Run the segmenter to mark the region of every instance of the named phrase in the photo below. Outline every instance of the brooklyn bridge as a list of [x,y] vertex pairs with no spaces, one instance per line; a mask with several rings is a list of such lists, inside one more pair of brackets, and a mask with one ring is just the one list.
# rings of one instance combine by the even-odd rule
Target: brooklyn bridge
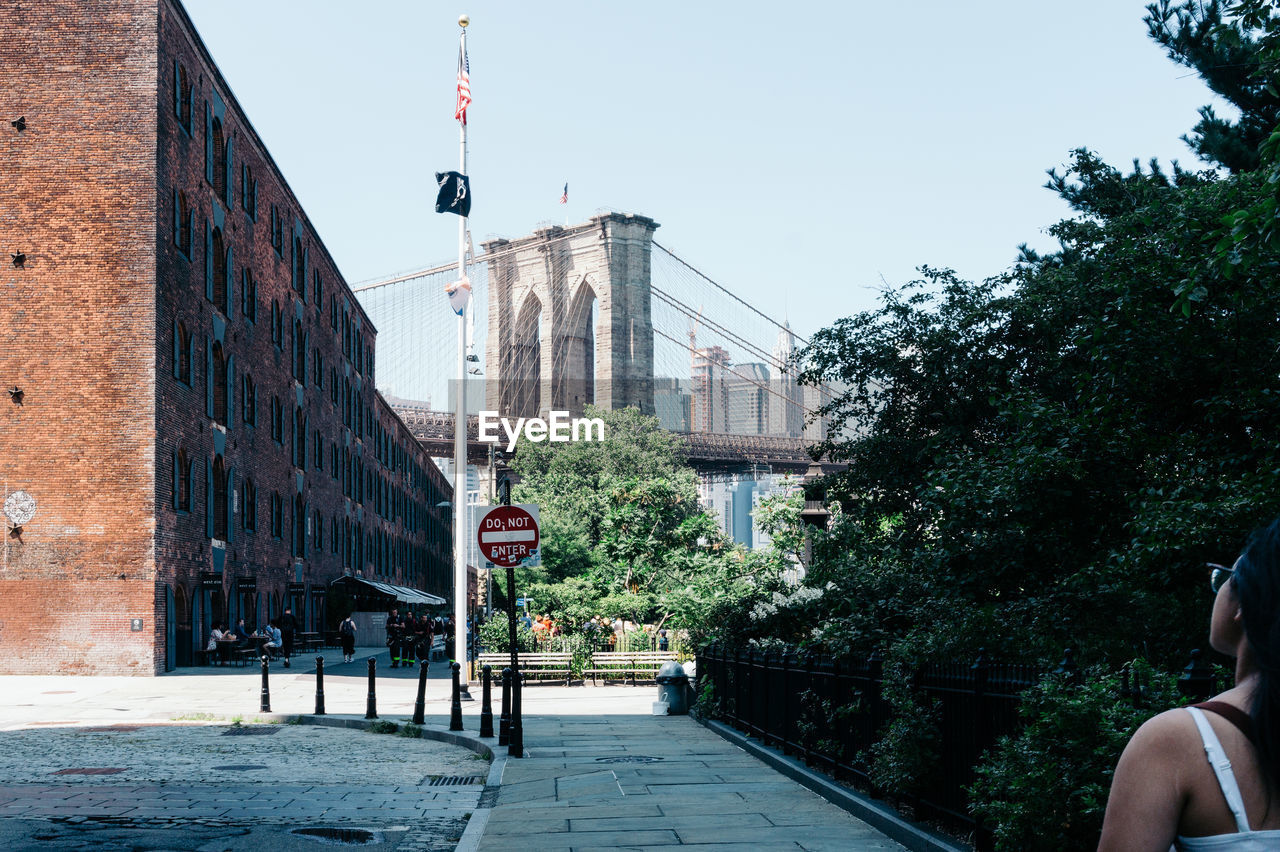
[[[636,407],[682,438],[689,462],[703,474],[803,473],[812,461],[807,448],[824,437],[828,425],[820,409],[833,398],[833,388],[801,386],[796,380],[796,352],[808,342],[786,323],[749,304],[654,239],[657,222],[635,214],[604,212],[573,226],[548,225],[523,238],[485,240],[466,266],[472,290],[467,347],[468,461],[484,465],[493,445],[479,440],[475,412],[489,409],[510,418],[541,416],[558,409],[579,417],[588,403],[605,408]],[[457,366],[457,322],[443,290],[459,278],[456,262],[389,277],[353,287],[378,329],[379,376],[388,399],[433,456],[452,457]]]

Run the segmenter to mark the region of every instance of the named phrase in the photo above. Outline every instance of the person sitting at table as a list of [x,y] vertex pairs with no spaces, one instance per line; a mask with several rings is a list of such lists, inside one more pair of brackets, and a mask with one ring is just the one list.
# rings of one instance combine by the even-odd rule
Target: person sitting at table
[[224,631],[226,626],[224,623],[216,623],[212,628],[206,648],[207,651],[213,651],[217,650],[217,642],[227,637],[227,635]]
[[236,625],[229,637],[236,639],[238,643],[238,648],[242,649],[249,646],[252,633],[246,625],[243,617],[237,621]]
[[268,641],[264,645],[264,650],[271,649],[280,649],[283,645],[283,640],[282,633],[276,621],[270,621],[265,632]]

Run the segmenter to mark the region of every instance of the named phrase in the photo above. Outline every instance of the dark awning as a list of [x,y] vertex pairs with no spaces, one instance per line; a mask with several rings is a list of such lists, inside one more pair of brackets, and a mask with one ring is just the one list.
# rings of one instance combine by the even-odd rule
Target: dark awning
[[350,576],[343,576],[332,583],[351,582],[367,587],[380,594],[388,596],[396,600],[407,604],[419,606],[436,606],[445,605],[447,600],[423,591],[388,583]]

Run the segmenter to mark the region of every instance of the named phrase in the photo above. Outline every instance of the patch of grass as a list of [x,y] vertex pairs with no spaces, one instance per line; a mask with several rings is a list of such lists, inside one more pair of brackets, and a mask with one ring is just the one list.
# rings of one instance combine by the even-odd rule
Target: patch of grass
[[399,732],[400,736],[408,738],[419,738],[423,729],[419,726],[410,722],[405,724],[404,725]]
[[232,727],[240,727],[243,721],[243,717],[238,715],[232,718],[230,723]]
[[379,720],[372,723],[367,729],[369,732],[377,734],[392,734],[397,732],[400,726],[393,722],[385,720]]
[[285,720],[282,724],[291,725],[301,725],[303,721],[302,716],[298,715],[294,715]]
[[226,716],[208,713],[191,713],[171,717],[171,721],[222,721]]

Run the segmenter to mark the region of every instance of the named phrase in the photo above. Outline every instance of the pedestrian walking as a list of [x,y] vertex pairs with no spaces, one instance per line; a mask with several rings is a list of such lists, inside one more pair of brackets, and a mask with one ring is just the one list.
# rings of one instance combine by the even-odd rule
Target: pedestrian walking
[[343,652],[343,663],[352,662],[354,658],[354,654],[356,634],[356,626],[353,620],[349,614],[341,623],[339,627],[339,634]]

